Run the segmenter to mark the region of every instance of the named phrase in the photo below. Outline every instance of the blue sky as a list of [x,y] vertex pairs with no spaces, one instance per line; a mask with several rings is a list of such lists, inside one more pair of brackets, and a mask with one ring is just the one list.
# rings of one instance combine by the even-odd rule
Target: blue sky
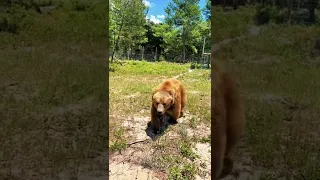
[[[166,15],[166,14],[164,10],[172,0],[143,0],[144,4],[149,7],[149,11],[147,15],[147,18],[154,22],[154,23],[158,23],[163,22]],[[204,8],[206,3],[206,0],[200,0],[199,4],[200,8]],[[204,19],[204,16],[203,17]]]

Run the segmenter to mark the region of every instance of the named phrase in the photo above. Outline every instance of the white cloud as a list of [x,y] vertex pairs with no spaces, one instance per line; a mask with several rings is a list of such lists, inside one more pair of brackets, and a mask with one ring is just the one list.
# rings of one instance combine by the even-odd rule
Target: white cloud
[[158,24],[162,22],[161,20],[156,18],[156,16],[152,15],[150,15],[150,18],[146,17],[149,19],[151,20],[149,21],[155,22],[153,23]]
[[150,8],[151,7],[155,5],[156,4],[149,2],[151,1],[145,0],[143,0],[143,2],[145,5],[146,6]]
[[160,19],[164,19],[165,17],[165,15],[157,15],[157,18]]

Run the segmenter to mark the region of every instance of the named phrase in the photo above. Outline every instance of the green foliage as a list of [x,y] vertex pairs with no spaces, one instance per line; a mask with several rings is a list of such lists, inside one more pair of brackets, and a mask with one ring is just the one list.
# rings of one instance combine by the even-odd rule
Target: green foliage
[[168,24],[161,24],[153,26],[153,28],[156,37],[162,37],[164,42],[161,46],[164,50],[165,53],[173,53],[181,51],[182,46],[182,42],[180,36],[180,31],[177,29],[175,29]]
[[171,166],[169,169],[168,179],[171,180],[182,180],[184,179],[182,175],[182,171],[180,167],[176,165],[175,166]]
[[278,23],[284,23],[288,18],[288,14],[287,9],[282,9],[276,6],[268,5],[259,5],[257,6],[256,15],[256,22],[258,25],[270,23],[268,22],[272,21]]
[[[189,46],[191,50],[192,48],[193,53],[198,54],[197,50],[194,45],[195,43],[195,36],[198,37],[202,34],[199,33],[194,31],[196,26],[201,22],[201,13],[200,8],[198,4],[200,0],[191,0],[177,1],[173,0],[175,1],[169,3],[168,7],[165,8],[165,11],[167,14],[165,21],[168,25],[174,29],[172,36],[180,40],[183,48],[184,47]],[[178,48],[181,50],[183,49]]]
[[[288,23],[289,21],[289,10],[290,8],[288,4],[289,1],[285,1],[281,3],[277,2],[274,5],[271,0],[263,4],[259,4],[256,9],[255,20],[256,18],[256,23],[259,25],[266,24],[270,22],[279,23],[277,24]],[[319,3],[320,2],[314,1],[300,1],[299,5],[300,9],[299,10],[295,9],[297,5],[296,1],[291,9],[290,22],[292,24],[315,24],[316,22],[317,11],[313,9],[316,9]]]
[[92,4],[92,2],[85,0],[71,0],[71,2],[73,10],[80,11],[86,11],[93,7]]
[[143,43],[142,46],[144,46],[144,51],[147,52],[157,52],[157,56],[155,60],[160,60],[161,62],[160,58],[159,54],[160,54],[164,51],[163,46],[162,46],[164,42],[162,37],[160,36],[155,36],[154,28],[152,28],[156,26],[157,25],[152,22],[151,22],[146,25],[145,26],[146,30],[147,30],[146,34],[147,40],[148,38],[147,42]]
[[142,1],[136,0],[132,1],[128,0],[124,1],[118,0],[113,0],[110,5],[110,20],[109,24],[110,24],[109,30],[110,34],[109,38],[111,43],[110,44],[111,52],[121,49],[125,52],[132,49],[138,48],[142,43],[147,42],[147,38],[145,36],[146,30],[144,26],[146,23],[144,11],[146,10],[146,6],[144,5]]
[[169,169],[169,173],[168,178],[170,180],[191,180],[195,178],[195,173],[196,175],[197,170],[195,165],[190,163],[188,163],[182,166],[182,167],[178,165],[171,166]]
[[204,14],[206,16],[207,20],[211,20],[211,0],[206,0],[206,5],[204,9],[203,8]]
[[26,29],[31,26],[32,22],[33,24],[32,18],[36,15],[35,12],[27,10],[23,7],[19,5],[15,4],[13,4],[7,11],[6,13],[0,13],[1,23],[0,30],[2,31],[16,33],[21,30]]
[[190,143],[186,141],[182,141],[179,145],[180,151],[183,156],[193,161],[199,156],[193,151]]
[[191,125],[189,126],[195,129],[197,126],[197,119],[194,117],[193,116],[190,120],[189,124]]
[[115,72],[121,64],[117,61],[116,61],[112,63],[111,62],[109,59],[109,71],[111,72]]
[[209,137],[203,137],[199,139],[200,142],[205,143],[210,143],[211,145],[211,135],[207,136]]
[[[154,56],[158,61],[162,57],[167,60],[174,61],[180,60],[184,57],[182,54],[189,56],[202,53],[202,48],[205,37],[206,41],[205,46],[205,52],[210,51],[210,40],[211,36],[210,25],[211,21],[204,21],[201,17],[201,10],[198,4],[200,0],[193,0],[173,1],[165,8],[166,14],[165,22],[157,24],[150,22],[146,25],[145,14],[147,9],[141,1],[133,1],[133,3],[128,3],[129,1],[112,0],[110,6],[109,37],[110,51],[115,52],[118,58],[142,57],[142,54],[149,55],[148,60],[154,60]],[[203,9],[203,11],[209,12],[208,6],[207,9]],[[157,51],[157,56],[151,54],[155,53]]]
[[207,69],[210,67],[207,67],[207,64],[202,64],[195,62],[193,62],[192,64],[191,62],[190,69]]
[[126,142],[123,138],[124,130],[123,128],[120,128],[114,132],[115,142],[111,142],[109,148],[111,152],[120,151],[120,152],[126,148],[127,147],[127,143]]
[[245,8],[241,8],[235,11],[228,12],[224,12],[222,8],[220,7],[214,6],[212,13],[212,22],[211,26],[214,30],[214,34],[212,34],[212,38],[215,43],[216,43],[225,39],[238,37],[239,36],[245,34],[247,31],[248,26],[249,26],[254,23],[253,22],[254,14],[255,13],[254,9],[250,8],[251,9]]
[[211,34],[210,21],[203,21],[201,18],[201,12],[197,1],[172,1],[165,10],[167,14],[166,18],[164,23],[153,25],[152,28],[156,37],[161,37],[163,40],[163,44],[160,45],[164,49],[167,59],[171,59],[173,54],[176,56],[183,53],[184,46],[187,55],[196,54],[202,53],[203,39],[206,38],[205,50],[208,51],[210,50],[210,44],[207,42],[210,42]]

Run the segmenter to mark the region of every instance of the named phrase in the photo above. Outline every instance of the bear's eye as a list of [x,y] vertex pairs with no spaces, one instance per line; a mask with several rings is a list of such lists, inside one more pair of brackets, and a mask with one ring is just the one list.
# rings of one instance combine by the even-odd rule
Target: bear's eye
[[162,104],[165,106],[166,106],[166,103]]

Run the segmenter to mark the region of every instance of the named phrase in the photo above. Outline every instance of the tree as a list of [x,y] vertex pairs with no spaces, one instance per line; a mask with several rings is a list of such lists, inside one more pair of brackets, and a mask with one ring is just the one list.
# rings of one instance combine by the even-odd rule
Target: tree
[[211,19],[211,0],[206,0],[206,4],[204,9],[203,10],[205,17],[206,15],[207,20]]
[[147,29],[146,36],[148,40],[147,42],[142,44],[142,47],[143,45],[145,51],[152,52],[156,52],[155,57],[157,60],[159,56],[163,50],[162,44],[164,43],[163,41],[163,37],[159,36],[155,36],[155,34],[154,27],[158,25],[152,22],[151,22],[146,25],[145,24],[146,31]]
[[153,26],[152,27],[153,32],[155,37],[161,37],[163,40],[162,44],[160,45],[162,49],[163,49],[165,54],[174,54],[178,51],[181,50],[182,46],[181,39],[179,35],[179,31],[180,30],[176,29],[168,24],[164,23],[160,23]]
[[[193,42],[194,46],[197,50],[197,51],[201,50],[201,53],[204,53],[202,48],[204,48],[205,51],[210,51],[211,47],[210,45],[211,33],[211,21],[203,21],[198,24],[197,25],[192,32],[192,37],[194,40]],[[203,41],[206,40],[205,43],[206,41],[205,47],[203,47]],[[206,45],[209,43],[209,46]]]
[[315,10],[318,6],[319,5],[319,1],[314,0],[312,1],[313,0],[309,0],[308,3],[307,7],[308,5],[309,15],[309,22],[314,23],[316,22],[316,17]]
[[146,30],[145,30],[144,26],[146,22],[145,15],[147,8],[143,3],[142,0],[111,0],[110,3],[110,32],[113,44],[112,47],[113,47],[111,59],[111,63],[113,63],[115,53],[119,48],[119,42],[123,42],[121,44],[125,50],[129,50],[134,47],[138,45],[147,41],[145,34]]
[[[201,13],[200,8],[198,4],[200,0],[172,0],[174,1],[169,3],[168,7],[164,8],[167,15],[165,19],[165,22],[174,29],[171,35],[178,36],[180,36],[182,42],[183,54],[183,61],[185,61],[186,51],[186,46],[192,47],[191,40],[192,42],[192,31],[195,27],[195,26],[201,22]],[[171,38],[172,41],[175,38]]]

